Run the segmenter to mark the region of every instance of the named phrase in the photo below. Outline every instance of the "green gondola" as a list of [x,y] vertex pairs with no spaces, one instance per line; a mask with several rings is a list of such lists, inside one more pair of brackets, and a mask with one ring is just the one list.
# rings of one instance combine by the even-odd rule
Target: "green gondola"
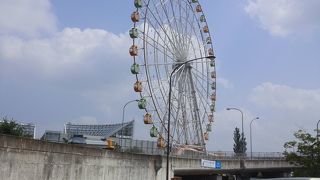
[[156,127],[154,125],[150,130],[150,136],[153,137],[157,137],[158,133],[158,131]]
[[137,8],[141,8],[142,6],[142,0],[135,0],[134,3],[135,7]]
[[138,29],[136,28],[132,28],[129,32],[130,37],[133,39],[138,37]]
[[130,69],[132,74],[139,74],[140,70],[140,68],[139,64],[134,63],[131,67]]
[[211,112],[215,112],[215,105],[213,104],[211,105],[210,106],[210,110]]
[[139,100],[138,105],[139,109],[146,109],[147,103],[146,99],[144,98],[143,98]]
[[214,60],[211,60],[210,62],[210,66],[213,67],[215,66],[215,64]]
[[211,124],[207,124],[207,132],[212,132],[212,125]]
[[206,22],[206,19],[204,15],[201,15],[200,18],[201,23],[202,22]]
[[214,81],[211,85],[211,89],[214,90],[216,89],[216,83]]
[[208,44],[212,44],[212,42],[211,37],[207,37],[206,40],[207,45]]

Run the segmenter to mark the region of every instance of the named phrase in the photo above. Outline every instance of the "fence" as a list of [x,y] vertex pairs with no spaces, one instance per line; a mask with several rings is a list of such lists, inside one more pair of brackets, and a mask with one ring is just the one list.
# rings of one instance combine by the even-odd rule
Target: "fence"
[[[283,153],[279,152],[253,152],[251,158],[251,153],[242,154],[238,154],[233,152],[223,151],[212,151],[202,152],[187,150],[176,148],[172,148],[170,154],[171,157],[188,158],[200,159],[223,160],[228,160],[241,159],[264,160],[262,159],[269,160],[279,160],[284,159]],[[119,146],[116,149],[117,151],[124,152],[140,154],[153,155],[166,155],[166,148],[162,149],[159,149],[156,142],[150,141],[137,140],[127,139],[120,140],[116,140]]]

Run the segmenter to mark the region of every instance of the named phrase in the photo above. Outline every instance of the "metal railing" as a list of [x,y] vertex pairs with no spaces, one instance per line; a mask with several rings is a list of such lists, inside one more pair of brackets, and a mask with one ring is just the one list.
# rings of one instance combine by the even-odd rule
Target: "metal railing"
[[[172,157],[187,158],[198,159],[221,160],[235,160],[239,159],[252,160],[285,160],[284,156],[282,152],[253,152],[251,158],[251,154],[247,153],[248,154],[240,154],[229,151],[213,151],[201,152],[172,148],[170,155]],[[138,154],[153,155],[159,155],[164,156],[166,153],[166,149],[159,149],[156,142],[150,141],[137,140],[127,139],[123,139],[116,149],[116,151],[123,152]]]

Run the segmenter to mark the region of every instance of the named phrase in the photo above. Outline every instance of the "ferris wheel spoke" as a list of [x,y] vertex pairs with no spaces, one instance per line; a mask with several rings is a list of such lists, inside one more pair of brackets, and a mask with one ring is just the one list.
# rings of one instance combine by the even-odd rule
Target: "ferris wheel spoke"
[[179,84],[181,77],[185,77],[182,75],[185,75],[185,72],[186,66],[182,66],[182,68],[181,66],[179,70],[177,70],[177,72],[173,75],[172,79],[173,77],[173,80],[172,87],[176,87],[177,85],[178,82]]
[[[168,43],[163,39],[162,38],[162,34],[161,36],[160,32],[156,31],[156,28],[150,20],[150,23],[149,23],[152,27],[157,35],[159,36],[162,41],[164,45],[162,45],[158,42],[156,43],[159,43],[162,47],[166,46],[166,48],[164,49],[169,50],[169,51],[172,55],[176,55],[170,50],[172,49],[174,50],[175,49],[174,44],[170,43]],[[167,37],[167,36],[164,37],[169,39],[170,42],[170,38]],[[144,34],[147,34],[147,36],[149,35],[145,32]],[[154,41],[152,38],[151,39]],[[168,46],[170,45],[171,47]]]
[[[156,23],[160,28],[164,34],[168,39],[170,43],[170,44],[174,50],[175,49],[178,53],[178,50],[175,44],[173,39],[172,38],[174,38],[173,33],[172,35],[171,39],[167,31],[163,25],[163,24],[159,22],[159,21],[155,15],[149,7],[146,8],[148,8],[150,13],[153,17],[155,19]],[[157,7],[156,9],[155,7],[157,13],[158,10]],[[147,18],[150,22],[151,22],[151,20]]]
[[[170,49],[172,48],[168,47],[168,46],[165,42],[164,44],[166,45],[164,46],[157,41],[150,37],[147,33],[142,33],[148,38],[143,37],[143,35],[138,36],[142,39],[145,39],[145,42],[149,45],[153,47],[158,49],[158,50],[162,52],[162,54],[167,56],[174,61],[175,59],[175,58],[170,56],[155,45],[156,44],[163,48],[163,49],[168,51],[168,53],[169,51],[171,55],[174,56],[174,54]],[[158,35],[159,38],[164,42],[164,40]],[[151,42],[149,41],[150,39],[151,41]]]
[[[157,77],[158,86],[161,94],[162,99],[160,99],[164,102],[166,101],[165,96],[166,98],[166,91],[164,87],[163,81],[161,81],[162,78],[160,72],[161,71],[159,66],[157,65],[152,66],[154,67]],[[159,58],[154,58],[155,62],[155,64],[159,64],[158,59]]]
[[[170,3],[172,11],[171,10],[172,14],[173,17],[170,20],[168,13],[168,9],[171,9],[165,5],[164,4],[163,8],[166,14],[167,19],[170,25],[170,32],[174,32],[173,37],[174,42],[175,40],[176,46],[178,49],[179,47],[179,52],[178,52],[180,57],[183,57],[183,54],[180,53],[185,51],[185,50],[183,46],[186,44],[181,40],[185,38],[181,38],[183,35],[181,29],[182,28],[178,26],[177,19],[178,19],[175,14],[173,10],[178,8],[175,8],[174,3],[170,0]],[[173,22],[171,24],[171,21],[175,21]]]
[[194,105],[196,109],[194,110],[196,111],[195,114],[196,120],[195,118],[196,123],[195,124],[195,128],[197,136],[198,144],[199,142],[202,146],[204,143],[203,135],[198,132],[202,132],[201,119],[200,121],[199,107],[197,98],[196,93],[196,91],[192,75],[191,71],[188,71],[189,76],[190,80],[190,84],[192,97]]
[[[198,73],[196,74],[202,78],[202,80],[207,81],[208,80],[206,75],[208,75],[203,73],[206,72],[206,73],[210,71],[207,71],[210,69],[206,68],[203,68],[201,72],[199,69],[200,68],[195,68],[197,67],[191,69],[194,70],[191,72]],[[206,64],[209,63],[205,61],[203,62],[202,63],[202,64]]]
[[176,28],[177,34],[176,39],[177,37],[176,43],[181,47],[179,47],[181,51],[181,49],[184,49],[180,46],[182,46],[184,45],[184,41],[183,43],[182,40],[181,36],[183,36],[183,35],[179,27],[177,22],[177,18],[175,14],[174,6],[172,0],[170,0],[171,7],[173,18]]
[[192,74],[196,76],[195,79],[196,79],[195,83],[199,83],[201,88],[201,92],[204,92],[208,97],[209,95],[209,91],[208,93],[207,89],[204,88],[203,84],[204,83],[199,80],[199,78],[198,80],[199,76],[192,72]]
[[[204,100],[208,98],[209,97],[204,97],[204,93],[200,93],[203,91],[199,89],[198,86],[195,86],[196,89],[198,93],[197,92],[200,102],[201,100],[201,105],[204,107],[209,107],[211,104],[207,101]],[[202,109],[204,110],[203,117],[200,119],[202,119],[202,123],[206,122],[205,121],[205,117],[206,118],[205,114],[208,114],[208,112],[206,108]]]
[[180,110],[182,105],[181,98],[182,100],[182,94],[179,94],[179,97],[180,101],[178,101],[178,105],[177,103],[178,108],[177,110],[175,119],[176,119],[173,124],[173,130],[172,132],[173,136],[175,135],[176,131],[176,129],[178,133],[179,131],[177,127],[177,125],[179,121]]
[[[187,10],[189,3],[190,2],[185,1],[185,8],[183,8],[182,4],[181,6],[181,1],[179,1],[180,5],[180,14],[182,14],[182,9],[185,13],[185,16],[180,15],[180,20],[182,28],[182,32],[181,33],[185,35],[185,38],[183,38],[185,47],[183,48],[188,49],[189,49],[188,45],[189,45],[190,40],[192,36],[190,35],[193,34],[188,32],[188,27],[190,26],[188,26],[190,14],[189,12],[191,12]],[[192,22],[190,23],[191,27],[194,21],[194,18],[192,18]],[[184,23],[185,22],[187,23]]]
[[[147,43],[154,48],[158,49],[162,54],[168,56],[170,59],[175,60],[175,58],[173,57],[171,57],[176,55],[174,55],[174,54],[167,45],[164,46],[157,41],[152,38],[151,38],[147,35],[146,34],[147,38],[145,38]],[[167,53],[166,55],[164,50],[167,50],[169,52],[171,53],[169,54],[173,55],[171,56],[170,57]],[[163,50],[160,49],[160,47],[159,49],[157,45],[159,45]],[[142,39],[144,38],[142,37],[141,37]],[[151,42],[149,41],[150,39],[151,41]]]
[[[204,99],[207,99],[207,97],[204,97],[203,93],[197,93],[199,97],[199,98],[201,101],[201,103],[203,107],[207,107],[211,105],[206,101],[203,102]],[[195,87],[197,91],[197,92],[201,92],[203,90],[200,90],[196,85]],[[205,108],[205,112],[208,112],[206,110]]]

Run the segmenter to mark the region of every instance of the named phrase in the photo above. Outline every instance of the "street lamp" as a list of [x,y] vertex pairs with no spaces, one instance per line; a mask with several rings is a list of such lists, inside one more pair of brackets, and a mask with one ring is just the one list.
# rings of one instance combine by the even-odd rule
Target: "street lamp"
[[124,119],[125,113],[125,109],[127,105],[133,102],[137,102],[140,101],[136,99],[134,100],[129,101],[123,106],[122,113],[122,121],[121,130],[121,134],[120,143],[119,143],[122,149],[122,145],[123,131]]
[[317,123],[317,142],[319,142],[319,136],[320,138],[319,131],[319,127],[320,119]]
[[170,126],[171,108],[171,100],[172,82],[172,77],[175,72],[182,66],[193,61],[206,58],[211,59],[215,57],[213,56],[209,56],[205,57],[202,57],[189,60],[185,61],[186,62],[177,63],[175,67],[171,73],[170,75],[169,84],[169,91],[168,108],[168,118],[167,135],[167,146],[166,163],[166,180],[169,180],[169,164],[170,146]]
[[226,108],[226,110],[235,110],[240,112],[241,114],[242,128],[242,139],[241,137],[242,143],[242,152],[244,155],[244,127],[243,123],[244,125],[243,120],[243,113],[240,109],[236,108]]
[[251,127],[254,120],[260,119],[258,118],[260,117],[255,117],[257,118],[252,119],[250,123],[250,146],[251,158],[252,160],[252,127]]

